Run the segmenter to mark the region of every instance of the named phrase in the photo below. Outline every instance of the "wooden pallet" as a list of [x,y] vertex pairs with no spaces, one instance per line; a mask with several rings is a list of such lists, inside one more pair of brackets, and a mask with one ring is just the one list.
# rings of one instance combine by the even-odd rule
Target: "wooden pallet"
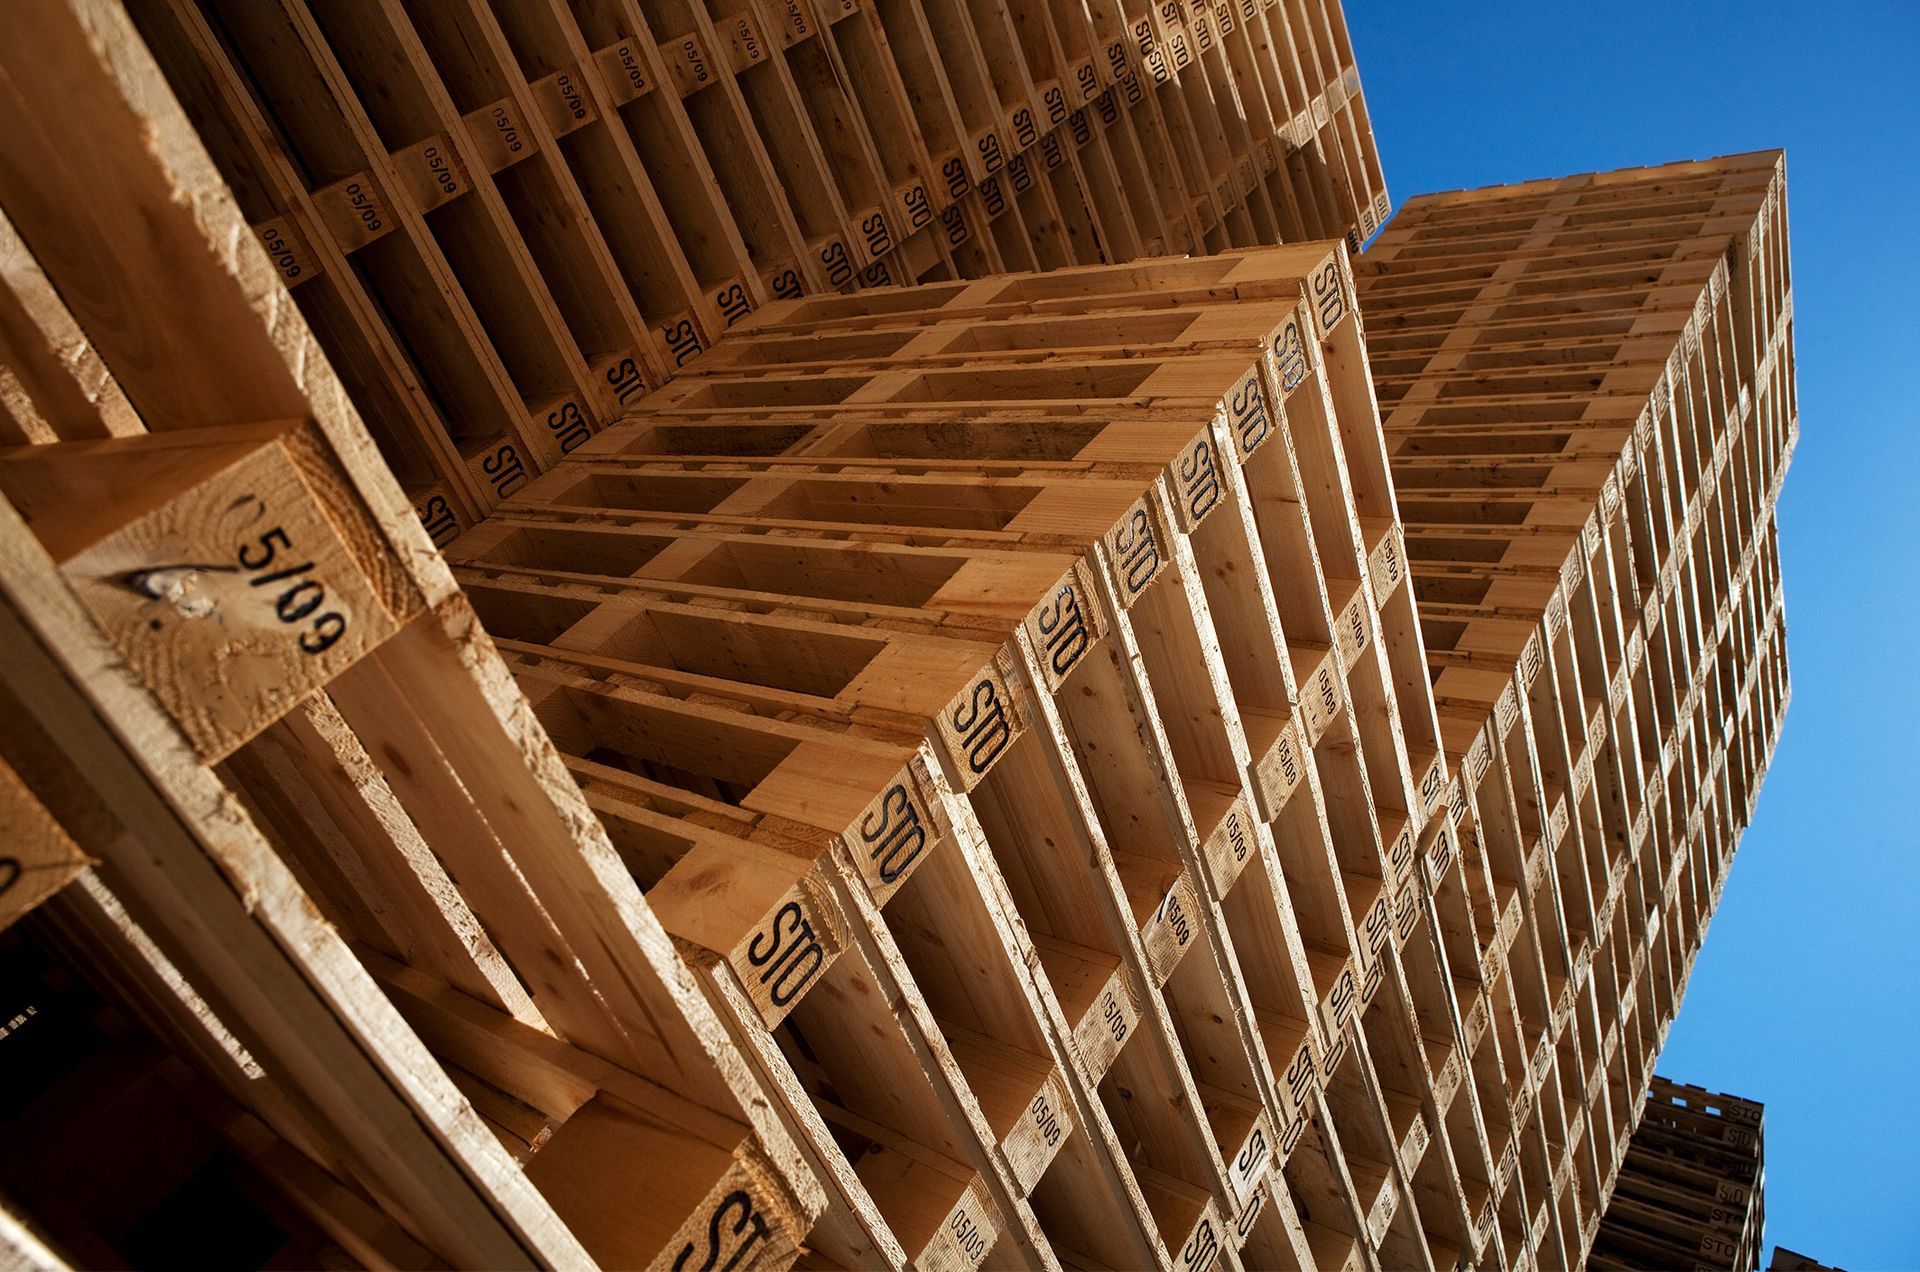
[[1458,900],[1439,904],[1442,933],[1467,973],[1461,991],[1481,1106],[1504,1124],[1488,1126],[1493,1186],[1479,1225],[1507,1264],[1579,1262],[1594,1245],[1657,1053],[1677,1006],[1788,699],[1773,507],[1796,432],[1781,160],[1770,153],[1415,199],[1355,267],[1446,754],[1465,794]]
[[1764,1247],[1763,1109],[1761,1104],[1674,1082],[1655,1075],[1590,1257],[1590,1266],[1612,1269],[1656,1263],[1747,1272],[1758,1268]]
[[[6,644],[4,761],[91,867],[47,901],[89,971],[118,985],[158,1036],[259,1126],[243,1135],[288,1168],[278,1176],[344,1232],[371,1216],[396,1235],[378,1255],[488,1266],[675,1263],[716,1247],[765,1262],[793,1257],[824,1197],[709,1008],[402,498],[340,385],[121,10],[109,3],[47,1],[9,7],[0,21],[0,78],[15,128],[0,169],[5,225],[6,450],[0,453],[0,639]],[[666,1159],[675,1169],[644,1190],[626,1184]],[[39,109],[66,90],[80,95],[70,110]]]
[[[1451,833],[1433,718],[1343,249],[1323,244],[1214,261],[1111,267],[778,305],[449,547],[450,560],[597,807],[652,815],[653,901],[754,1054],[838,1196],[812,1243],[837,1264],[934,1257],[917,1227],[929,1194],[872,1178],[871,1140],[889,1131],[912,1157],[939,1159],[962,1199],[976,1178],[991,1208],[932,1211],[984,1240],[941,1258],[1194,1267],[1397,1257],[1419,1228],[1395,1215],[1419,1159],[1423,1194],[1456,1199],[1461,1186],[1436,1141],[1431,1068],[1458,1091],[1457,1043],[1443,1008],[1416,1025],[1410,984],[1444,985],[1421,919],[1417,850]],[[696,846],[695,827],[782,846],[787,862],[761,886]],[[742,897],[738,929],[703,930],[680,877]],[[1024,1079],[1007,1099],[977,1048],[985,1036],[1022,1039]],[[1001,984],[990,1021],[953,951],[971,949],[971,979]],[[896,1054],[889,1068],[844,1046],[849,1034]],[[869,982],[884,985],[891,1012],[866,1007]],[[1011,1136],[993,1108],[1026,1111]]]
[[133,0],[130,10],[233,190],[260,245],[297,298],[433,540],[442,546],[661,382],[681,372],[754,309],[786,297],[1296,240],[1370,236],[1389,208],[1343,17],[1329,0],[989,4],[981,0],[273,0]]

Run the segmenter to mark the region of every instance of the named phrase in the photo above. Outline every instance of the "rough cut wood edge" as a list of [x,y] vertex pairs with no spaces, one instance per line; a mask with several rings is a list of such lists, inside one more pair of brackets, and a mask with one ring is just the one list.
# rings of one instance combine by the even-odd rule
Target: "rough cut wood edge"
[[69,1272],[69,1265],[44,1244],[20,1219],[4,1207],[0,1207],[0,1268],[7,1272]]
[[[0,212],[0,289],[10,292],[40,340],[33,348],[16,347],[0,332],[1,363],[17,357],[48,376],[32,375],[27,383],[14,382],[11,375],[0,376],[0,411],[31,411],[48,435],[21,439],[31,441],[71,440],[86,436],[128,436],[144,431],[138,416],[5,214]],[[53,405],[32,392],[37,388],[56,394],[65,400]],[[28,401],[13,400],[10,390],[18,390]]]

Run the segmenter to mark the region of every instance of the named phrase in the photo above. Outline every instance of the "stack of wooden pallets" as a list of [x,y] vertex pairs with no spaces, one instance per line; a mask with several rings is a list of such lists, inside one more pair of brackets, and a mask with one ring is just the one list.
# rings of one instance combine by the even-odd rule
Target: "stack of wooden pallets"
[[[1418,670],[1422,663],[1343,249],[1321,245],[1252,259],[990,284],[956,329],[945,291],[893,309],[973,358],[948,359],[944,410],[835,408],[848,427],[779,423],[628,424],[463,541],[460,556],[524,686],[522,698],[377,462],[344,397],[116,8],[74,0],[13,11],[5,70],[28,131],[0,179],[10,238],[7,423],[9,755],[42,810],[95,864],[47,903],[63,939],[198,1071],[195,1096],[263,1179],[350,1256],[368,1262],[787,1261],[1001,1263],[1365,1262],[1377,1242],[1418,1240],[1394,1184],[1405,1140],[1430,1162],[1420,1083],[1450,1044],[1367,1004],[1409,1001],[1397,943],[1417,930],[1414,842],[1443,833],[1437,730]],[[879,357],[818,379],[823,402],[849,378],[881,391],[903,374]],[[89,108],[46,119],[26,107],[55,80],[85,88]],[[631,455],[653,446],[710,463],[634,482]],[[657,913],[705,986],[727,1034],[673,957]],[[1372,1055],[1399,1057],[1390,1118]],[[843,448],[845,477],[789,481]],[[541,553],[574,535],[557,580]]]
[[1464,884],[1472,903],[1459,913],[1459,991],[1486,1107],[1511,1107],[1511,1125],[1490,1126],[1497,1171],[1493,1200],[1505,1250],[1558,1263],[1588,1248],[1740,832],[1747,822],[1789,698],[1774,504],[1797,433],[1782,157],[1771,152],[1414,199],[1357,265],[1382,416],[1448,761],[1463,783]]
[[[1673,1082],[1656,1075],[1587,1265],[1597,1269],[1628,1269],[1652,1265],[1713,1269],[1717,1272],[1752,1272],[1762,1264],[1764,1221],[1763,1107],[1758,1103]],[[1772,1266],[1783,1266],[1777,1253]]]
[[1416,860],[1451,856],[1446,781],[1343,248],[1324,245],[789,302],[769,308],[686,376],[578,450],[448,549],[448,558],[548,730],[771,1090],[831,1194],[812,1249],[836,1264],[1145,1266],[1425,1264],[1430,1246],[1410,1199],[1419,1196],[1445,1234],[1468,1221],[1449,1137],[1480,1141]]
[[[93,863],[42,904],[70,964],[109,984],[143,1023],[118,1045],[76,1044],[86,1063],[9,1066],[7,1177],[70,1256],[87,1263],[128,1261],[143,1229],[106,1209],[152,1203],[150,1181],[115,1194],[103,1181],[164,1179],[189,1148],[170,1132],[195,1105],[258,1179],[351,1259],[376,1265],[558,1266],[695,1263],[721,1238],[767,1262],[792,1258],[825,1198],[419,527],[307,329],[117,5],[37,0],[0,9],[0,100],[14,127],[0,165],[0,365],[0,705],[8,781],[0,823],[43,828],[5,847],[60,841]],[[32,992],[0,1038],[10,1061],[91,1027],[59,994]],[[181,1096],[157,1092],[142,1033],[191,1063]],[[196,1262],[211,1248],[191,1232],[166,1261]],[[25,1235],[7,1236],[11,1249],[38,1264]]]
[[702,352],[753,309],[781,297],[1264,244],[1370,235],[1390,206],[1338,0],[1017,0],[766,0],[136,0],[129,6],[269,255],[280,269],[434,540],[443,544]]
[[[694,322],[713,280],[748,286],[754,180],[847,202],[836,168],[648,184],[708,150],[804,164],[824,120],[891,191],[883,120],[925,109],[911,31],[974,32],[982,100],[1020,107],[994,75],[1077,78],[1058,14],[852,6],[808,32],[620,4],[249,5],[115,0],[26,0],[0,9],[0,97],[19,124],[0,152],[0,818],[18,833],[0,915],[97,980],[141,1019],[91,1031],[80,1076],[17,1095],[4,1185],[74,1258],[135,1261],[151,1223],[96,1224],[84,1155],[57,1150],[77,1095],[99,1109],[164,1109],[198,1149],[127,1153],[169,1180],[203,1177],[214,1144],[295,1240],[283,1261],[699,1267],[1578,1267],[1589,1250],[1788,699],[1773,506],[1796,432],[1782,163],[1774,153],[1420,199],[1356,263],[1338,239],[1242,251],[1242,237],[1324,231],[1258,181],[1185,246],[1213,255],[1098,265],[1034,254],[1062,194],[1048,177],[969,242],[1039,272],[972,280],[944,245],[925,285],[769,296],[667,383],[644,323],[628,345],[592,346],[580,315],[616,312],[628,251],[719,252],[670,311]],[[1338,15],[1293,3],[1159,12],[1119,52],[1141,94],[1064,172],[1198,113],[1221,68],[1282,26],[1339,69]],[[483,499],[447,484],[545,402],[554,445]],[[475,112],[537,138],[523,162],[482,163]],[[294,209],[303,279],[257,229]],[[661,76],[606,100],[623,47]],[[329,237],[359,216],[353,183],[386,227],[350,246]],[[441,145],[465,187],[426,207]],[[420,525],[421,476],[459,511]],[[34,1233],[8,1217],[4,1247],[41,1264]],[[592,108],[570,125],[550,105],[584,83]],[[1020,171],[1008,154],[948,211]],[[686,80],[724,46],[732,77]],[[128,1121],[89,1113],[89,1145]],[[159,65],[198,112],[203,148]]]

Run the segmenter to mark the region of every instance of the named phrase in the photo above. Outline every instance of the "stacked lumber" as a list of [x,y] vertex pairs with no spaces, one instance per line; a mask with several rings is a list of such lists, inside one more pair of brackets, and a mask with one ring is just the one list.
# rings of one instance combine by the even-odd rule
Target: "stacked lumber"
[[1350,235],[1356,251],[1390,206],[1338,0],[832,0],[134,0],[129,6],[262,245],[282,273],[436,545],[443,545],[654,387],[679,373],[753,309],[782,297]]
[[[1656,1075],[1589,1260],[1591,1268],[1687,1267],[1725,1272],[1752,1272],[1761,1266],[1764,1225],[1763,1105],[1672,1081]],[[1777,1250],[1772,1267],[1784,1266]]]
[[544,724],[762,1077],[830,1195],[808,1246],[822,1266],[1453,1266],[1466,1251],[1473,1204],[1455,1156],[1483,1178],[1485,1149],[1424,865],[1455,859],[1453,813],[1344,246],[1326,243],[769,305],[698,365],[573,453],[448,548],[449,560]]
[[1782,157],[1769,152],[1422,198],[1408,205],[1355,267],[1447,762],[1463,785],[1461,882],[1472,902],[1447,925],[1483,1108],[1510,1110],[1493,1135],[1491,1213],[1506,1261],[1576,1265],[1592,1244],[1662,1045],[1774,745],[1789,695],[1774,502],[1797,434]]
[[[33,0],[0,8],[0,100],[12,124],[0,167],[0,739],[6,820],[61,848],[67,879],[37,872],[38,909],[17,919],[5,951],[9,992],[34,984],[0,1032],[9,1059],[7,1176],[40,1233],[8,1217],[6,1247],[34,1265],[52,1262],[41,1241],[86,1264],[143,1263],[165,1249],[144,1215],[193,1213],[193,1197],[159,1206],[172,1180],[226,1217],[205,1166],[220,1159],[271,1194],[328,1246],[371,1266],[655,1266],[792,1258],[825,1199],[430,544],[122,10],[105,0]],[[63,991],[76,972],[110,989],[133,1019],[108,1031]],[[172,1256],[188,1265],[231,1253],[205,1236]],[[41,977],[31,951],[50,949],[64,961]]]
[[[0,918],[0,963],[46,987],[0,1045],[65,1020],[71,1058],[14,1093],[0,1249],[36,1265],[160,1258],[155,1216],[255,1212],[280,1262],[689,1267],[1580,1267],[1647,1120],[1643,1098],[1790,697],[1774,507],[1796,432],[1782,161],[1771,153],[1419,199],[1357,263],[1338,236],[1384,211],[1337,9],[1315,3],[1012,10],[920,0],[760,13],[735,5],[137,0],[139,31],[114,0],[23,0],[0,11],[0,354]],[[127,1118],[155,1128],[114,1171],[83,1175]],[[950,149],[967,181],[937,200]],[[888,247],[848,233],[874,215]]]

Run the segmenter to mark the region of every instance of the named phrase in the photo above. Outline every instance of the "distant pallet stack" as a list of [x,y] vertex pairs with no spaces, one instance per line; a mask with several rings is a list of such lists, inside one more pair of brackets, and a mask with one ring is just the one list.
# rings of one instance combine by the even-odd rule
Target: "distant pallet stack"
[[436,543],[444,544],[709,347],[754,308],[787,296],[1343,236],[1357,248],[1390,209],[1338,0],[1020,0],[1012,6],[975,0],[186,0],[132,0],[133,14]]
[[[0,7],[0,109],[12,121],[0,173],[0,551],[0,820],[58,868],[15,876],[4,961],[19,1010],[7,1018],[6,1189],[52,1246],[83,1266],[208,1263],[236,1250],[235,1177],[343,1257],[377,1266],[671,1266],[722,1253],[791,1261],[825,1199],[437,556],[122,10],[103,0],[30,0]],[[76,973],[104,985],[127,1009],[101,1016],[73,981]],[[19,915],[19,880],[37,882],[38,909]]]
[[1764,1181],[1763,1107],[1758,1103],[1673,1082],[1655,1075],[1587,1265],[1602,1272],[1652,1267],[1692,1268],[1695,1272],[1756,1272],[1764,1250]]
[[[1451,1267],[1467,1248],[1472,1206],[1454,1156],[1484,1177],[1486,1149],[1420,863],[1452,861],[1452,811],[1343,248],[1320,245],[787,303],[768,312],[453,545],[448,556],[547,726],[703,976],[835,1193],[810,1245],[831,1263],[1163,1267]],[[700,928],[701,896],[738,897],[737,926]]]
[[1466,789],[1463,867],[1473,900],[1457,966],[1485,1106],[1513,1109],[1511,1125],[1491,1127],[1500,1156],[1492,1201],[1506,1261],[1576,1264],[1592,1244],[1652,1070],[1775,743],[1789,694],[1774,504],[1797,433],[1783,158],[1772,152],[1414,199],[1355,267],[1447,759]]

